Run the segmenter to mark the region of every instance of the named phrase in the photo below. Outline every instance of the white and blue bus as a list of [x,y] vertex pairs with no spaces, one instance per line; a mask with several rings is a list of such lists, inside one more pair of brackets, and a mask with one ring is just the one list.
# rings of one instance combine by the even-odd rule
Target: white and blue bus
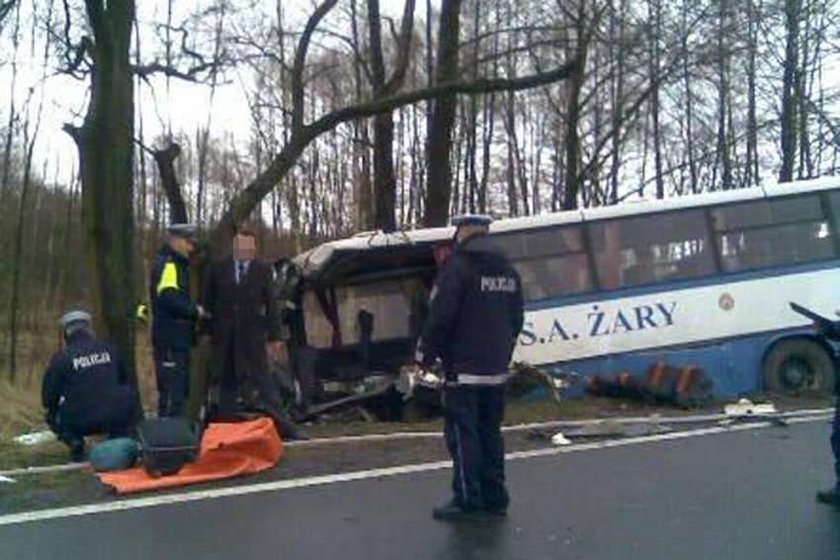
[[[715,396],[728,397],[764,391],[831,391],[834,386],[834,350],[814,335],[809,320],[789,309],[792,301],[831,317],[840,306],[840,177],[814,180],[495,221],[490,233],[522,275],[527,319],[513,358],[552,373],[571,370],[584,374],[643,373],[655,363],[700,366],[712,380]],[[315,388],[346,386],[374,374],[391,375],[411,359],[414,341],[422,323],[428,291],[436,272],[435,252],[452,238],[452,228],[437,228],[390,234],[370,233],[324,244],[295,258],[300,277],[291,347],[295,369]]]

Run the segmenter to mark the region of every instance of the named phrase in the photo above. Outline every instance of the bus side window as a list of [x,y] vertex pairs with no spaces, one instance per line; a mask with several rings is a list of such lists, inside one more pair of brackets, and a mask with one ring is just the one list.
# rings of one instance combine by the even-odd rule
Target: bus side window
[[763,267],[810,262],[831,257],[834,252],[829,230],[829,225],[824,215],[818,196],[810,194],[784,197],[780,199],[754,201],[712,209],[712,220],[725,271],[749,270]]
[[690,209],[647,215],[627,217],[590,225],[592,244],[603,289],[633,286],[712,274],[715,270],[711,253],[707,250],[708,244],[704,214],[699,210]]

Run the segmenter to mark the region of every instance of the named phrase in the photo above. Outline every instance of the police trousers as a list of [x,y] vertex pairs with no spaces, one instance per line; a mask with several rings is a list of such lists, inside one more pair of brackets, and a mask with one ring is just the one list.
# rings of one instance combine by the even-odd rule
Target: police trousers
[[455,385],[444,387],[445,436],[446,444],[453,461],[452,489],[456,503],[464,510],[474,510],[484,508],[505,509],[510,501],[505,487],[504,446],[501,430],[504,411],[505,386],[477,386]]
[[154,351],[154,357],[158,395],[158,417],[175,416],[182,416],[188,395],[190,371],[190,350],[162,347],[155,346]]
[[140,412],[137,406],[136,395],[134,391],[127,387],[122,387],[106,402],[97,403],[97,411],[78,411],[74,413],[60,407],[56,410],[48,412],[47,417],[48,426],[56,435],[59,441],[71,446],[86,436],[97,434],[106,434],[110,438],[131,436],[134,429],[140,418]]
[[836,482],[838,490],[840,490],[840,395],[837,399],[835,407],[835,412],[832,424],[831,443],[835,464]]

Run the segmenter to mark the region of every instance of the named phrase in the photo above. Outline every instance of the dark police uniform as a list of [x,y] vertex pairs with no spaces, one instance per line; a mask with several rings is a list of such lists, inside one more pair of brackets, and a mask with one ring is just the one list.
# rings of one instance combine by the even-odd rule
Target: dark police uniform
[[176,416],[182,414],[188,392],[190,349],[193,342],[195,321],[197,317],[197,310],[189,295],[189,271],[188,260],[167,245],[162,248],[156,258],[150,281],[150,301],[152,301],[152,338],[158,395],[158,416]]
[[509,501],[504,481],[504,446],[500,429],[504,411],[504,386],[509,376],[508,368],[516,339],[523,325],[523,302],[519,275],[500,252],[494,247],[489,235],[479,234],[468,238],[456,247],[451,259],[440,273],[432,293],[429,316],[418,344],[417,361],[427,367],[440,359],[446,379],[444,394],[446,443],[453,460],[453,479],[454,505],[465,513],[483,509],[500,513],[506,510]]
[[[835,411],[832,423],[832,430],[830,438],[830,442],[834,458],[835,476],[835,483],[833,487],[827,490],[818,492],[817,497],[818,501],[835,505],[840,507],[840,372],[836,371],[837,364],[835,364]],[[832,323],[834,325],[823,326],[817,325],[817,330],[818,334],[826,339],[834,341],[840,341],[840,321]]]
[[47,412],[47,422],[60,440],[69,445],[80,444],[83,436],[105,432],[111,437],[124,436],[138,420],[135,394],[129,383],[124,363],[114,347],[97,339],[88,331],[81,329],[70,335],[65,349],[53,356],[44,377],[42,387],[42,403]]
[[840,389],[836,389],[835,393],[836,395],[835,412],[832,424],[831,445],[835,461],[836,485],[836,493],[840,495]]
[[[840,505],[840,372],[837,371],[835,363],[835,410],[832,425],[832,430],[830,438],[830,442],[834,458],[835,476],[835,484],[834,493],[837,500],[837,505]],[[840,322],[835,323],[833,334],[829,337],[836,341],[840,340]]]

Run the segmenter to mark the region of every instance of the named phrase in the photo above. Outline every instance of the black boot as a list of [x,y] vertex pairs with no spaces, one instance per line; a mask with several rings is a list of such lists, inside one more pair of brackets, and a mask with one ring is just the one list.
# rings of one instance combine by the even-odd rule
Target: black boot
[[840,506],[840,487],[834,487],[834,488],[822,491],[818,491],[816,497],[818,502],[829,505]]
[[465,509],[460,506],[454,498],[446,503],[433,509],[433,518],[443,521],[461,521],[478,519],[481,515],[481,511],[476,509]]
[[302,441],[310,439],[301,433],[285,416],[282,412],[276,410],[269,413],[275,424],[275,426],[281,437],[285,441]]
[[85,444],[84,439],[75,439],[67,443],[70,449],[70,457],[72,462],[81,462],[85,461],[86,457]]

